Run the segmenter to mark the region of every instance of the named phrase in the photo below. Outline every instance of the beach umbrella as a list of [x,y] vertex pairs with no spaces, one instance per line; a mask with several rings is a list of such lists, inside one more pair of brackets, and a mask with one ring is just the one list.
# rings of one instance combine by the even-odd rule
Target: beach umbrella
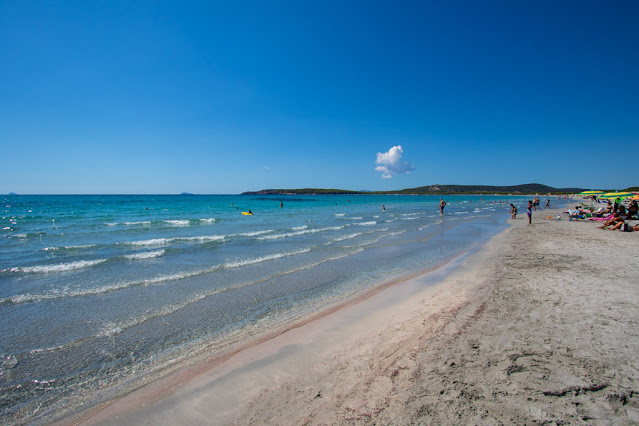
[[606,192],[604,191],[585,191],[578,194],[576,195],[581,195],[585,196],[592,195],[604,194]]
[[616,192],[614,193],[606,193],[602,195],[599,196],[599,198],[606,199],[612,199],[619,198],[623,199],[635,195],[631,192]]

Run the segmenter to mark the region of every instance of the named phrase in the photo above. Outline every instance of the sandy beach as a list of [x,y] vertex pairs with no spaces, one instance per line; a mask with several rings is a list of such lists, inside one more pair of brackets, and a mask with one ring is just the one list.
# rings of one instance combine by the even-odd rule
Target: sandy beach
[[560,211],[535,212],[531,227],[523,214],[476,253],[459,257],[440,268],[388,288],[367,299],[242,350],[226,360],[193,367],[137,391],[99,410],[71,419],[71,423],[98,424],[526,424],[534,423],[609,424],[636,424],[639,420],[639,328],[639,268],[636,258],[639,234],[599,230],[596,223],[549,219]]

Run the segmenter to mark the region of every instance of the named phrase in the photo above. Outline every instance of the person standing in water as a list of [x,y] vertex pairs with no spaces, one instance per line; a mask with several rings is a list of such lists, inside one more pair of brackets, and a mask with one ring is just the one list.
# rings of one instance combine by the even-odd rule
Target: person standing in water
[[440,214],[443,215],[444,213],[444,208],[447,203],[444,200],[440,198]]

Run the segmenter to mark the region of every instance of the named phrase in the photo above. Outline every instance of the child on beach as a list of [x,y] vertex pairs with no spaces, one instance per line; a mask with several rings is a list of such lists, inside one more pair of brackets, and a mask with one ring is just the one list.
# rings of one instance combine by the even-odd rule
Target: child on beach
[[527,214],[529,222],[529,226],[531,223],[532,214],[533,206],[533,201],[529,200],[528,203],[527,210]]
[[517,211],[517,209],[512,203],[510,204],[511,208],[511,219],[516,219]]

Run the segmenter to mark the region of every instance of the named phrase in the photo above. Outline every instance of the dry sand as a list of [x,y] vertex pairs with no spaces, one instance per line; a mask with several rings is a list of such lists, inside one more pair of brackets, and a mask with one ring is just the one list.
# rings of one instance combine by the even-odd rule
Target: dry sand
[[171,387],[160,394],[141,389],[89,418],[86,423],[127,424],[525,424],[537,423],[606,424],[639,424],[639,263],[637,253],[639,234],[599,230],[594,223],[542,219],[550,214],[537,212],[530,227],[524,215],[473,255],[443,268],[393,287],[357,305],[308,324],[235,355],[232,359],[183,383],[175,378],[155,385]]

